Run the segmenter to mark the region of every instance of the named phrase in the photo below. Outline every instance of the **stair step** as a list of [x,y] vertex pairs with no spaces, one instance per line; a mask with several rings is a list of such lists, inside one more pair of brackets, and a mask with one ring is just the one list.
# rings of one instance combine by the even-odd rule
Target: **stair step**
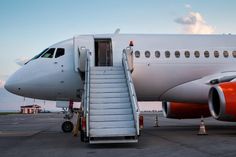
[[116,71],[121,70],[119,71],[123,70],[123,67],[121,66],[100,66],[96,67],[91,67],[91,71],[105,71],[103,70],[108,71]]
[[126,83],[126,79],[91,79],[90,82],[92,84],[101,84],[116,83]]
[[125,75],[91,75],[90,78],[93,79],[125,79]]
[[135,136],[136,134],[136,129],[134,128],[107,128],[105,129],[90,129],[90,137],[110,137],[125,136]]
[[108,122],[113,121],[128,121],[133,120],[133,115],[95,115],[97,116],[90,115],[90,122],[101,122],[110,121]]
[[93,88],[120,88],[127,87],[126,81],[125,83],[108,83],[104,84],[106,83],[102,84],[90,84],[90,87]]
[[127,93],[128,91],[127,87],[122,87],[124,88],[91,88],[90,91],[92,93]]
[[124,75],[124,71],[122,70],[114,70],[108,71],[110,70],[106,71],[108,70],[92,70],[91,73],[91,75]]
[[105,98],[107,99],[101,98],[90,98],[90,103],[96,103],[98,104],[101,103],[99,104],[103,103],[101,104],[106,103],[126,103],[130,102],[130,99],[126,97],[127,98]]
[[116,138],[114,138],[114,139],[110,137],[106,138],[103,138],[99,139],[101,138],[97,139],[98,138],[94,139],[90,139],[89,143],[92,144],[106,144],[110,143],[108,144],[115,143],[137,143],[138,141],[138,139],[134,137],[133,139],[127,139],[120,137],[122,139]]
[[91,122],[90,125],[90,129],[98,129],[113,128],[129,128],[134,127],[134,121],[118,121],[116,122]]
[[99,115],[127,115],[132,114],[132,112],[131,108],[127,109],[105,109],[107,110],[101,109],[90,109],[90,115],[94,115],[92,116]]
[[90,94],[91,98],[122,98],[127,97],[125,98],[129,97],[129,96],[128,92],[123,92],[125,93],[92,93]]
[[130,108],[130,103],[113,103],[99,104],[95,103],[97,104],[92,104],[90,105],[90,109],[125,109]]
[[112,67],[107,67],[91,67],[90,80],[90,99],[89,130],[90,143],[118,143],[137,142],[136,129],[131,106],[126,77],[122,66]]

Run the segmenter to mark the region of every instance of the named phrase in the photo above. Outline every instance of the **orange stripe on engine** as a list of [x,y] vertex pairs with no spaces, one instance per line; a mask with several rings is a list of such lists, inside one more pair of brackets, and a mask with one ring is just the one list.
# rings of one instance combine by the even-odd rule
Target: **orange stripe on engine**
[[219,85],[222,90],[224,94],[226,106],[225,113],[229,115],[234,116],[235,121],[236,119],[236,82],[226,82],[228,83],[223,83]]
[[171,114],[172,116],[170,117],[175,117],[180,119],[191,118],[201,118],[201,116],[207,117],[211,116],[210,115],[208,104],[202,104],[186,103],[181,103],[171,102],[170,107]]

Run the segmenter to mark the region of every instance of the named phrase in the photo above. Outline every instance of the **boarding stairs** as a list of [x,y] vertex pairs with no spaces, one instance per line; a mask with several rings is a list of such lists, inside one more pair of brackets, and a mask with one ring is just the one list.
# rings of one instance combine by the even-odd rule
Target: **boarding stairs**
[[138,142],[138,136],[140,135],[139,118],[139,110],[137,100],[133,83],[131,75],[132,68],[129,64],[129,59],[132,59],[127,55],[133,52],[131,48],[123,50],[123,55],[122,60],[120,66],[91,67],[89,55],[87,59],[85,71],[84,102],[84,114],[86,123],[86,127],[84,127],[84,131],[86,135],[87,141],[92,144],[101,143],[134,143]]

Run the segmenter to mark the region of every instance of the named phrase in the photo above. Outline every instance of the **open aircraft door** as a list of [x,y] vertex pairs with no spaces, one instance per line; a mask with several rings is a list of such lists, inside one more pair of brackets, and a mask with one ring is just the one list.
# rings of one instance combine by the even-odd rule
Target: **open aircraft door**
[[78,72],[84,72],[85,70],[85,66],[86,58],[89,51],[91,61],[91,65],[89,66],[93,66],[94,64],[94,36],[92,35],[84,35],[80,36],[76,36],[73,38],[74,52],[74,59],[75,71]]

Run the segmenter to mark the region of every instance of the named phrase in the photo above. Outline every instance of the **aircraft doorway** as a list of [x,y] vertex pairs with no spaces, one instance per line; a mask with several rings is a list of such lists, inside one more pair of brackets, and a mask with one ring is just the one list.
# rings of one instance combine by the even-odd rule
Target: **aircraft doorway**
[[112,48],[111,39],[98,39],[96,40],[95,41],[95,66],[112,66],[113,64]]

